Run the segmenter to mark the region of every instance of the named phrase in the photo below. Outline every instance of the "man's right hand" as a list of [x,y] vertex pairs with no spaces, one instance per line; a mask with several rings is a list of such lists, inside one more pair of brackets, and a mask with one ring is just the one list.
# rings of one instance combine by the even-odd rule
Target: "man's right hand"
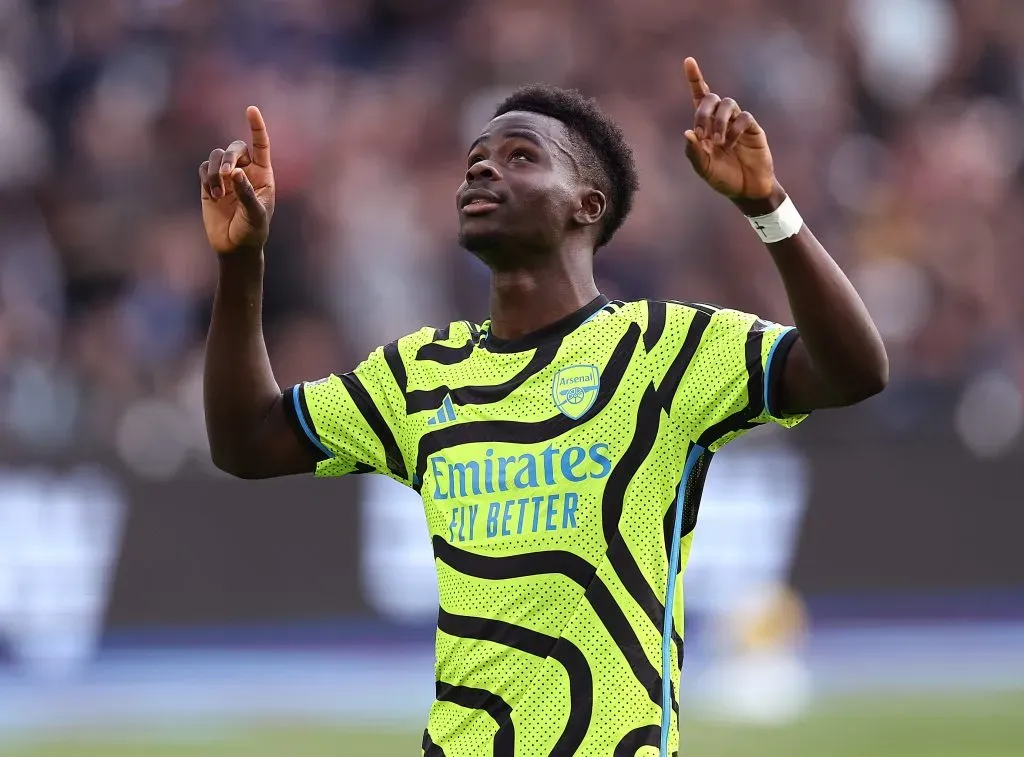
[[265,122],[258,108],[250,105],[246,114],[251,131],[252,147],[241,141],[232,142],[226,149],[215,149],[199,168],[204,226],[211,246],[219,255],[244,250],[260,252],[267,239],[275,201],[274,180],[270,157],[270,144]]

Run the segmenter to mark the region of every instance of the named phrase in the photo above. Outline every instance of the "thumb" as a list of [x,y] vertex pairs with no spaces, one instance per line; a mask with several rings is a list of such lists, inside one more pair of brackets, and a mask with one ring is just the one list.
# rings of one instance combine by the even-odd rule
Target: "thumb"
[[251,183],[243,170],[235,167],[231,174],[231,178],[237,197],[252,221],[260,224],[266,216],[267,211],[258,198]]
[[711,156],[693,130],[686,130],[684,135],[687,141],[685,152],[687,157],[695,171],[700,175],[705,176],[710,166]]

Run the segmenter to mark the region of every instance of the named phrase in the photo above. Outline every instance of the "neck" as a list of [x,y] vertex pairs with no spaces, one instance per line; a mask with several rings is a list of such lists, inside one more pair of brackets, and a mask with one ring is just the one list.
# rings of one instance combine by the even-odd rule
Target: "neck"
[[550,325],[580,309],[600,294],[593,277],[592,262],[593,252],[583,255],[553,256],[541,265],[518,269],[492,270],[490,297],[491,332],[499,339],[514,340]]

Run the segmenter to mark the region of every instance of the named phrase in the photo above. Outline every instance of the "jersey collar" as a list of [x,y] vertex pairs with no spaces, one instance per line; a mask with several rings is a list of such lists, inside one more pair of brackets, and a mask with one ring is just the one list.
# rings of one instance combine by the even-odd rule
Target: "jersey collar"
[[609,299],[603,295],[599,296],[578,310],[563,318],[540,329],[513,340],[505,340],[494,336],[490,332],[490,320],[486,325],[482,346],[489,351],[501,353],[521,352],[530,350],[535,348],[545,341],[562,338],[571,333],[609,303]]

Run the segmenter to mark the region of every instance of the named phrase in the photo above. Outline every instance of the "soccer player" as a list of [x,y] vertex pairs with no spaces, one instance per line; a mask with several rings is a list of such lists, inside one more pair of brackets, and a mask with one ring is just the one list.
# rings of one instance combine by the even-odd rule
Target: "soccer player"
[[882,390],[889,368],[884,346],[857,292],[806,226],[776,178],[765,132],[735,101],[712,94],[693,58],[684,63],[696,113],[684,147],[697,174],[747,217],[782,276],[796,326],[790,329],[735,310],[671,301],[609,302],[596,288],[591,261],[626,219],[638,186],[633,158],[620,130],[579,93],[543,86],[521,88],[504,101],[469,149],[462,183],[456,193],[460,244],[491,267],[490,319],[419,330],[375,351],[353,370],[284,389],[276,383],[261,333],[262,254],[275,204],[268,132],[257,108],[247,110],[253,141],[215,150],[200,168],[204,223],[221,265],[205,367],[205,405],[212,456],[219,468],[242,478],[257,478],[309,472],[324,476],[374,472],[392,477],[422,494],[441,594],[436,643],[436,698],[423,739],[424,754],[453,757],[632,756],[645,747],[666,756],[678,752],[678,690],[683,654],[682,581],[707,468],[715,452],[746,431],[767,422],[793,427],[814,409],[854,404]]

